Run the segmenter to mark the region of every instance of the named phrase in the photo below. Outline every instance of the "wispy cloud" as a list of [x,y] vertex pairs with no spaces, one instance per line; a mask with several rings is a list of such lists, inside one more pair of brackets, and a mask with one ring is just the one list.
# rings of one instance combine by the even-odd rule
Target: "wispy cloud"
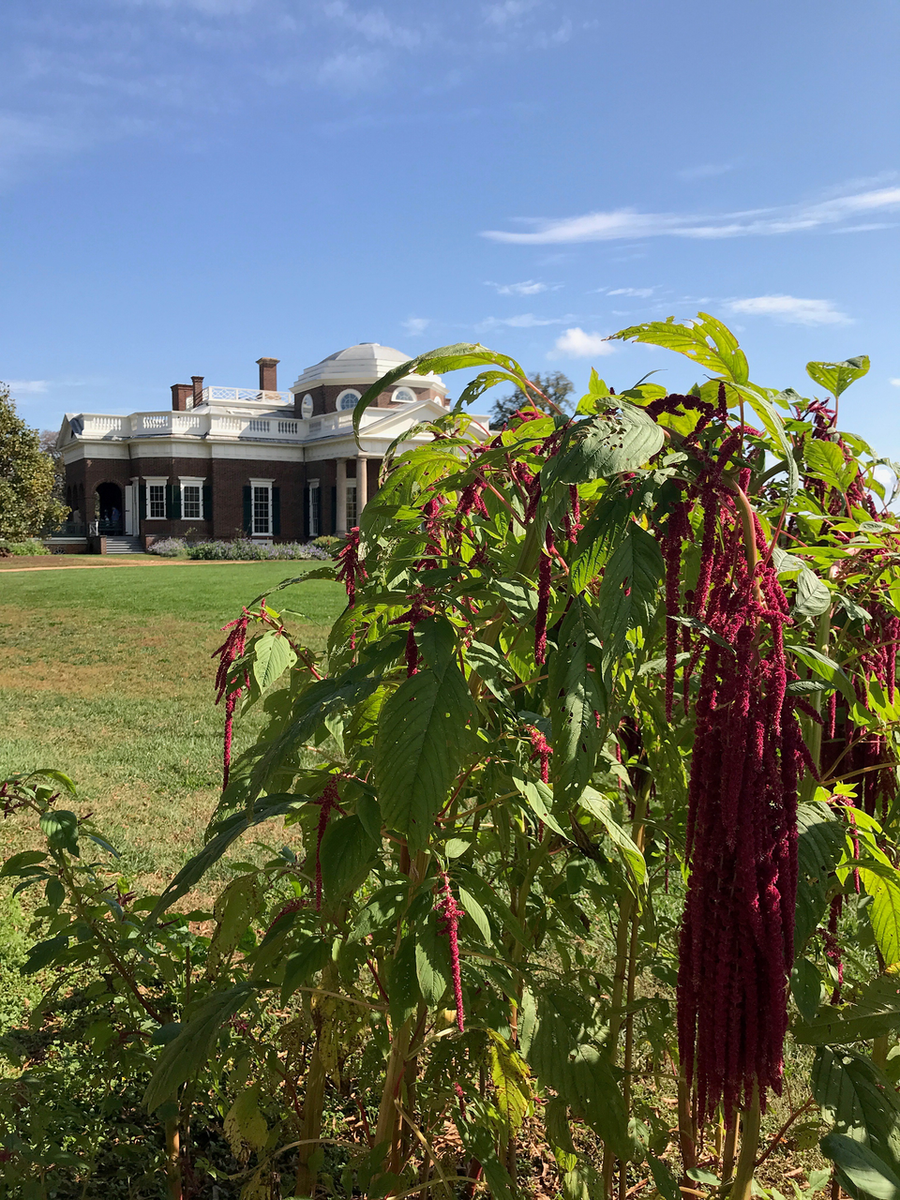
[[399,49],[416,49],[422,42],[423,34],[418,30],[402,26],[390,20],[381,9],[359,10],[353,8],[343,0],[329,0],[324,7],[325,15],[361,36],[370,43],[382,44]]
[[358,50],[346,50],[337,52],[324,60],[319,66],[316,72],[316,81],[323,85],[339,88],[343,91],[359,92],[372,88],[388,63],[380,51]]
[[835,232],[872,228],[871,222],[860,225],[859,218],[897,212],[900,208],[900,187],[893,186],[838,196],[815,202],[712,215],[665,213],[643,213],[631,208],[597,212],[561,219],[519,218],[518,222],[531,228],[523,231],[487,230],[481,235],[497,242],[517,244],[560,244],[671,236],[696,239],[720,239],[745,236],[788,234],[825,228]]
[[[501,284],[491,281],[485,281],[485,285],[494,288],[499,295],[509,295],[521,297],[535,295],[550,290],[550,285],[541,281],[527,280],[509,284]],[[552,286],[552,290],[557,290],[563,285],[557,284]]]
[[900,378],[891,378],[888,382],[893,386],[900,387]]
[[625,296],[639,298],[647,298],[652,296],[656,289],[653,287],[645,288],[624,287],[606,290],[606,295],[611,296]]
[[830,300],[798,298],[788,295],[768,295],[729,301],[726,306],[735,314],[771,317],[782,322],[812,326],[818,325],[850,324],[851,318],[836,308]]
[[484,9],[484,22],[502,30],[512,24],[517,24],[538,6],[538,0],[501,0],[501,2],[487,5]]
[[548,358],[555,358],[564,356],[576,358],[603,356],[614,353],[615,347],[599,333],[589,333],[578,327],[568,328],[556,341],[554,350],[548,353]]
[[734,164],[730,163],[708,163],[682,169],[677,172],[678,177],[685,181],[690,181],[715,177],[726,174],[734,169]]
[[431,323],[430,319],[418,317],[410,317],[402,322],[402,326],[405,333],[409,336],[415,336],[423,334]]
[[571,319],[571,316],[566,316],[554,318],[542,318],[530,313],[525,313],[506,318],[489,317],[480,323],[479,328],[486,329],[499,327],[520,328],[532,328],[562,324]]
[[43,380],[9,380],[7,383],[11,395],[38,395],[45,394],[48,390],[51,381]]

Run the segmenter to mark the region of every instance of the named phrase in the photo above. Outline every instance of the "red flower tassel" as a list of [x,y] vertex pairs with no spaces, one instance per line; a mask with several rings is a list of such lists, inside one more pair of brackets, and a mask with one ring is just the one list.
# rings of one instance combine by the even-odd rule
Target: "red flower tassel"
[[442,883],[442,895],[436,907],[441,923],[441,932],[448,935],[455,1000],[457,1025],[461,1033],[464,1032],[464,1013],[458,938],[458,923],[465,910],[458,905],[451,891],[449,878],[446,872],[440,872]]

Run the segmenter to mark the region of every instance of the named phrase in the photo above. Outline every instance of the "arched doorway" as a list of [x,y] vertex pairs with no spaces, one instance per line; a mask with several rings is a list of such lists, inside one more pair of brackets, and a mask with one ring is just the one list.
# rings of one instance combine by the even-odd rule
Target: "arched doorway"
[[123,516],[124,508],[123,493],[120,485],[110,482],[104,482],[97,486],[95,493],[95,519],[99,519],[99,534],[121,535],[124,529]]

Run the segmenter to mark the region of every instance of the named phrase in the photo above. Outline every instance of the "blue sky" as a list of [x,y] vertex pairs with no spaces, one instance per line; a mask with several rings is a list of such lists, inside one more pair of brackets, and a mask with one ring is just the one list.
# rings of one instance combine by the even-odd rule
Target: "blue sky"
[[900,87],[900,7],[895,0],[777,0],[599,3],[582,0],[459,0],[454,4],[323,0],[5,0],[0,18],[5,63],[0,82],[0,370],[32,425],[56,427],[64,410],[129,411],[167,406],[169,385],[200,373],[212,384],[255,387],[257,357],[278,356],[283,388],[307,365],[356,340],[380,341],[414,353],[453,341],[478,340],[517,356],[528,370],[563,369],[582,387],[592,364],[619,389],[653,368],[673,391],[691,384],[697,373],[673,355],[601,341],[607,333],[642,320],[712,311],[738,331],[757,383],[805,390],[805,362],[869,353],[872,373],[847,395],[841,422],[900,459]]

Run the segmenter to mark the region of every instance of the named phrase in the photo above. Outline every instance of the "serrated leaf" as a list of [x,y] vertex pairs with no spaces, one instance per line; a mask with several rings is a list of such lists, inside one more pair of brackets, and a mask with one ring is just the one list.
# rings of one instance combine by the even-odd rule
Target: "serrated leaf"
[[900,961],[900,873],[889,866],[889,875],[860,865],[859,874],[872,900],[869,916],[878,947],[886,964],[891,965]]
[[554,483],[573,484],[584,483],[636,470],[645,465],[663,446],[665,437],[662,429],[643,409],[617,398],[617,407],[579,422],[569,428],[563,438],[559,452],[543,467],[542,478],[546,490]]
[[833,396],[838,397],[854,382],[867,374],[870,366],[869,356],[862,355],[842,362],[808,362],[806,369],[809,376]]
[[459,771],[468,738],[467,726],[473,712],[471,698],[455,659],[449,658],[439,667],[427,666],[403,682],[383,705],[375,746],[375,778],[384,821],[387,827],[406,837],[413,855],[426,846],[437,814],[449,796],[450,788]]
[[804,449],[804,456],[806,473],[825,482],[831,487],[840,491],[844,491],[859,469],[852,461],[848,463],[841,448],[836,442],[815,438],[808,441]]
[[798,878],[795,917],[795,953],[800,955],[821,920],[828,902],[831,877],[844,852],[846,841],[844,824],[834,820],[828,805],[815,802],[798,806]]
[[656,538],[634,521],[630,521],[608,560],[596,602],[599,630],[604,646],[604,654],[617,659],[625,649],[628,631],[636,627],[647,628],[655,613],[659,600],[659,587],[665,570],[662,553]]
[[649,322],[621,330],[612,336],[617,339],[632,340],[665,348],[684,354],[699,365],[716,372],[736,383],[746,383],[748,379],[747,361],[734,335],[720,321],[702,312],[690,323],[676,324],[671,316],[667,321]]
[[884,975],[878,977],[867,986],[855,1005],[825,1006],[813,1021],[797,1024],[793,1031],[795,1040],[802,1044],[819,1046],[848,1044],[856,1041],[873,1039],[900,1029],[900,984],[895,977]]

